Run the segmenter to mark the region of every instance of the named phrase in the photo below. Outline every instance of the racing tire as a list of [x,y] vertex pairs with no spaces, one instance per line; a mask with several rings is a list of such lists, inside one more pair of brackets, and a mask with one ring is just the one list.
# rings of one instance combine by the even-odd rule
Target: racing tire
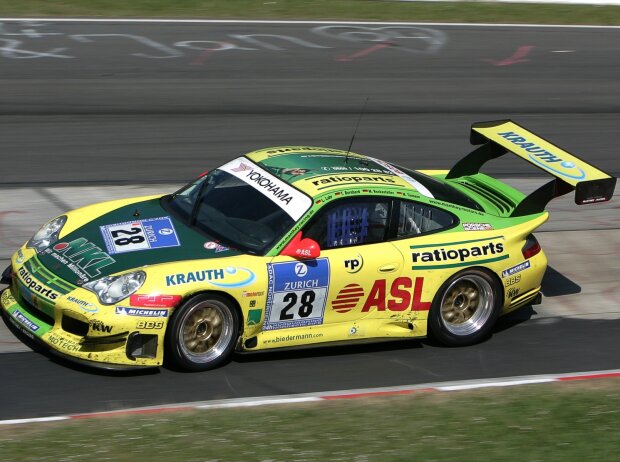
[[429,315],[428,324],[430,334],[438,341],[447,346],[462,346],[474,344],[487,337],[490,333],[500,312],[502,292],[494,278],[485,271],[474,269],[467,269],[454,275],[445,282],[437,293],[433,301]]
[[188,371],[205,371],[218,367],[226,362],[231,356],[237,340],[239,331],[239,316],[237,310],[225,297],[215,294],[202,294],[191,298],[175,311],[166,333],[165,355],[167,360],[180,369]]

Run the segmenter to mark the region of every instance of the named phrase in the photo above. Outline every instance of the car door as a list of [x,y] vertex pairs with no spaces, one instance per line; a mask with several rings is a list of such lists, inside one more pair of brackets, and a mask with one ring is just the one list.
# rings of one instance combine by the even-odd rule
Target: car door
[[331,202],[322,208],[302,231],[304,238],[311,238],[318,242],[321,248],[320,256],[315,259],[301,260],[283,256],[275,257],[269,265],[269,283],[265,325],[265,330],[338,323],[369,317],[383,317],[388,316],[375,295],[369,302],[370,290],[378,280],[393,279],[398,277],[403,267],[403,256],[392,244],[386,241],[392,203],[389,197],[365,197],[361,198],[346,198]]

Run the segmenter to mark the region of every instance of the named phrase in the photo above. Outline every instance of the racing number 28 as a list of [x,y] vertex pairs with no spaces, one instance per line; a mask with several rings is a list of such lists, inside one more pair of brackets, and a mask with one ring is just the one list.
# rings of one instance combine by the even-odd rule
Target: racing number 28
[[[312,312],[313,306],[312,304],[315,299],[315,294],[312,290],[303,292],[300,298],[301,303],[298,310],[298,315],[303,318],[308,317]],[[298,297],[296,292],[290,292],[283,297],[283,301],[287,303],[280,313],[280,321],[290,320],[294,319],[294,313],[288,312],[292,310],[297,304]]]
[[[111,232],[115,244],[121,246],[131,244],[135,244],[143,242],[145,240],[144,236],[135,234],[141,233],[142,229],[137,227],[133,227],[128,230],[122,229],[115,230]],[[120,237],[120,236],[128,235],[132,237]]]

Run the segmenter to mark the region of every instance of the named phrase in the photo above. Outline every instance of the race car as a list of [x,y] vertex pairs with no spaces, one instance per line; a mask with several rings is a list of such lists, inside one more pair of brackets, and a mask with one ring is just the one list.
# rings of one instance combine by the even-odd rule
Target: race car
[[[432,337],[446,346],[468,345],[488,337],[498,316],[539,301],[547,260],[532,232],[547,220],[546,204],[553,198],[574,190],[577,204],[604,202],[612,198],[616,179],[513,122],[505,120],[472,124],[470,142],[480,146],[448,170],[416,171],[374,158],[336,149],[296,146],[261,149],[237,158],[202,176],[173,194],[109,201],[68,212],[49,221],[13,255],[1,281],[9,285],[0,296],[3,317],[17,330],[55,354],[89,365],[115,369],[161,366],[166,360],[175,367],[192,371],[209,370],[226,362],[234,351],[245,352],[341,342]],[[478,170],[486,162],[510,152],[555,177],[552,181],[527,196]]]

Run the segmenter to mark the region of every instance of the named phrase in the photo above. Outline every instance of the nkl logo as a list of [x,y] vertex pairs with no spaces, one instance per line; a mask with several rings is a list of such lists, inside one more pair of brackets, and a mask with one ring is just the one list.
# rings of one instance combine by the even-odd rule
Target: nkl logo
[[62,254],[77,266],[87,273],[91,278],[101,274],[100,268],[113,264],[116,261],[100,248],[85,238],[82,237],[69,242],[61,242],[53,246],[53,250],[60,254]]

